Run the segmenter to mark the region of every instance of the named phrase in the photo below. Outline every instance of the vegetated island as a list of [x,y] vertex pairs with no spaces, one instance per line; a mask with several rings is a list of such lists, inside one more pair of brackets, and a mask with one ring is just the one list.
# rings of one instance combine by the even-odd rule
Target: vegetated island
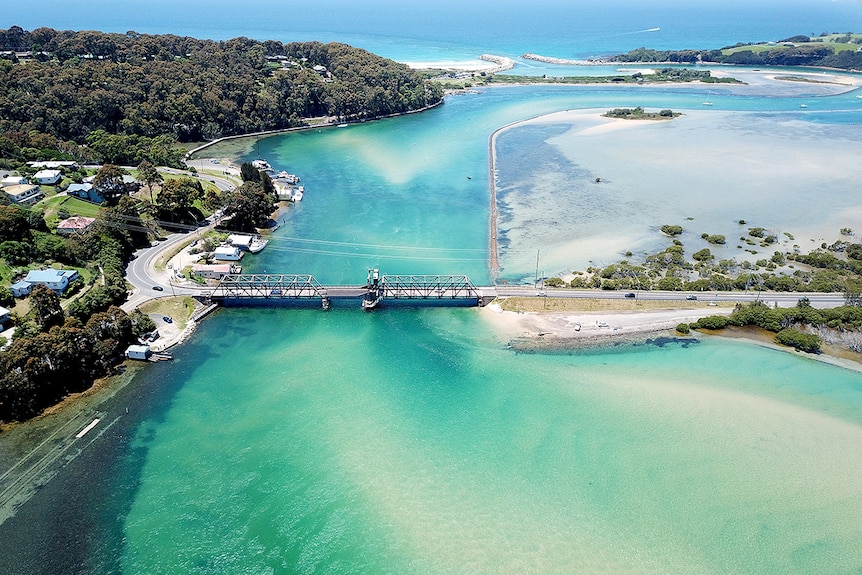
[[631,120],[669,120],[682,115],[680,112],[675,112],[670,109],[664,109],[657,112],[648,112],[642,107],[639,106],[634,108],[615,108],[601,115],[604,117]]

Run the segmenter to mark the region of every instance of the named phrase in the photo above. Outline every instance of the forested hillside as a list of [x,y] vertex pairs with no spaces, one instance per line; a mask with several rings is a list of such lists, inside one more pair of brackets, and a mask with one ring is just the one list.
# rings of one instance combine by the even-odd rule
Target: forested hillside
[[423,80],[406,66],[344,44],[260,42],[243,37],[221,42],[169,35],[113,34],[89,31],[74,32],[40,28],[29,32],[14,26],[0,32],[0,130],[13,140],[16,133],[40,132],[65,141],[83,143],[93,131],[149,137],[172,135],[180,142],[212,139],[221,136],[298,126],[305,117],[370,118],[422,108],[442,99],[441,88]]

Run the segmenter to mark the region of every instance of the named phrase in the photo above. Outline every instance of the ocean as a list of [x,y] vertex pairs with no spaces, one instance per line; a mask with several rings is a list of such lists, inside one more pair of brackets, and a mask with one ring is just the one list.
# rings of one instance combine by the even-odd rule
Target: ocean
[[[338,305],[334,309],[224,308],[203,322],[170,363],[149,366],[96,409],[110,427],[79,451],[59,459],[15,515],[0,523],[0,572],[12,574],[433,573],[830,574],[862,572],[862,374],[742,341],[705,337],[691,341],[660,339],[596,349],[517,353],[476,309],[392,308],[369,314]],[[300,174],[307,191],[302,203],[286,211],[267,249],[242,263],[248,270],[311,273],[326,283],[362,284],[369,266],[387,273],[468,274],[477,284],[492,281],[488,265],[489,185],[494,176],[501,194],[501,280],[518,283],[532,279],[538,250],[543,271],[561,272],[657,248],[656,225],[683,222],[687,249],[696,247],[701,232],[735,234],[738,218],[790,232],[808,247],[821,231],[861,222],[854,194],[862,117],[857,93],[827,94],[808,84],[783,93],[672,87],[656,89],[539,87],[497,88],[449,97],[443,106],[425,113],[354,126],[237,142],[212,153],[238,159],[265,156],[275,167]],[[516,57],[527,51],[562,57],[587,57],[639,47],[700,47],[862,27],[862,4],[854,2],[704,3],[551,3],[437,3],[412,8],[402,3],[254,3],[163,3],[41,2],[7,8],[1,18],[8,25],[182,34],[220,39],[243,35],[261,39],[346,41],[403,61],[471,60],[486,52]],[[663,127],[596,131],[598,111],[628,105],[674,108],[688,115]],[[515,123],[498,137],[496,174],[488,171],[488,138],[496,129]],[[733,151],[735,168],[723,171],[715,158]],[[532,118],[568,111],[574,115],[521,124]]]

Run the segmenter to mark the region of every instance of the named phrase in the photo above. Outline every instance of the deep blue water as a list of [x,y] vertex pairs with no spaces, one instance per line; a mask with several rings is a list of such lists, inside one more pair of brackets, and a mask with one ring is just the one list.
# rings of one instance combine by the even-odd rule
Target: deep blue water
[[469,59],[488,52],[514,57],[530,52],[566,58],[579,58],[621,52],[643,46],[661,49],[716,48],[735,43],[782,39],[793,35],[862,30],[862,3],[850,0],[730,1],[717,2],[662,0],[646,3],[634,0],[584,1],[564,2],[556,0],[442,1],[430,2],[327,0],[312,2],[261,0],[253,3],[219,0],[175,2],[171,0],[133,0],[121,3],[111,0],[39,0],[8,3],[0,15],[0,28],[18,25],[28,30],[43,26],[59,29],[92,29],[115,32],[168,33],[221,40],[243,35],[260,40],[346,42],[400,61]]

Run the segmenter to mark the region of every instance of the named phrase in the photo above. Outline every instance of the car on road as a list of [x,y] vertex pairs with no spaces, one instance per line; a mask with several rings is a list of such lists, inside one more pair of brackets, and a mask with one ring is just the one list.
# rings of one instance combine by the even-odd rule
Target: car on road
[[156,285],[152,287],[153,290],[158,291],[164,291],[164,289],[162,286]]
[[624,297],[627,298],[636,298],[636,294],[632,292],[628,292],[630,293],[626,293]]
[[697,300],[697,296],[695,295],[687,295],[686,298],[686,300],[694,301]]
[[169,324],[172,323],[172,318],[168,316],[163,316],[162,318],[164,322],[169,323]]
[[547,295],[545,291],[543,290],[537,292],[537,296],[541,297],[545,297]]

